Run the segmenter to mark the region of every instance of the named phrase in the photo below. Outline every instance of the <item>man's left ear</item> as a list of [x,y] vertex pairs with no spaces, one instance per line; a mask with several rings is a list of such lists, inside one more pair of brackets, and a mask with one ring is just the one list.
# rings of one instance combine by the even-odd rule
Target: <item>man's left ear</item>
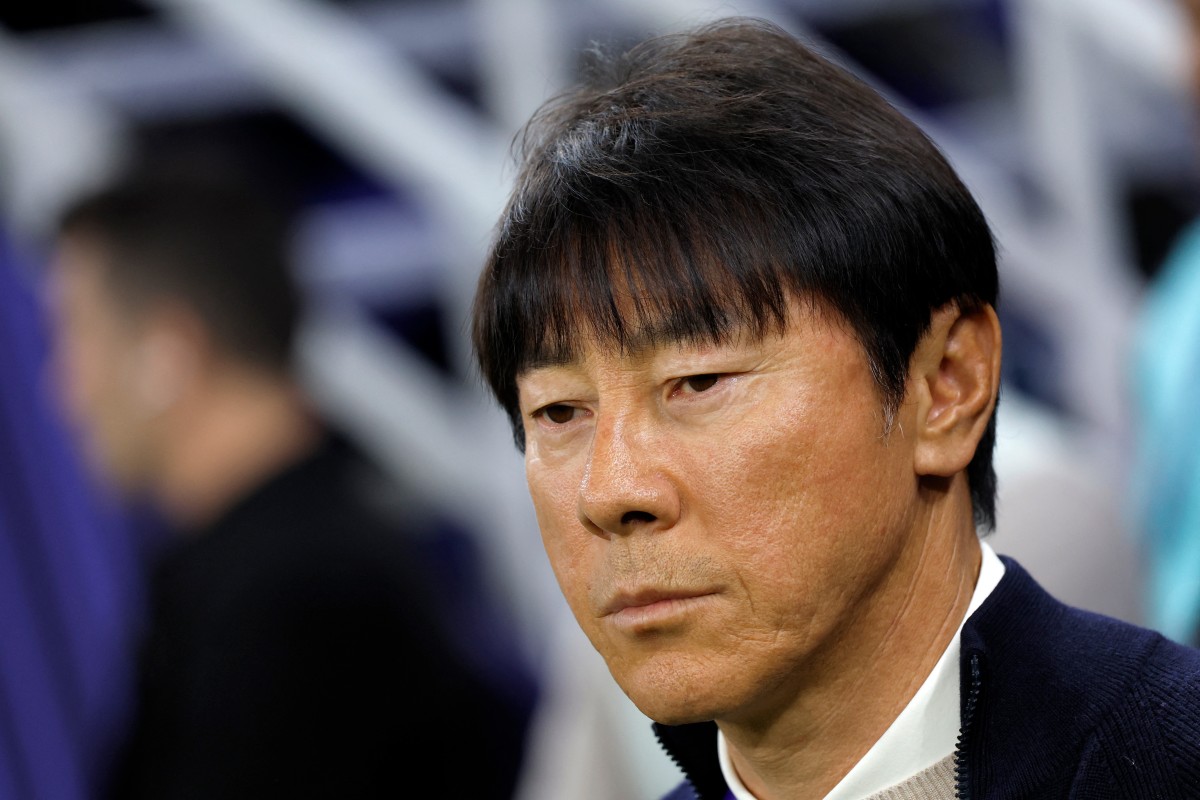
[[966,469],[993,413],[1000,381],[1001,333],[996,311],[989,304],[965,313],[953,302],[934,312],[929,329],[919,342],[910,364],[909,393],[917,406],[915,468],[919,475],[950,477]]

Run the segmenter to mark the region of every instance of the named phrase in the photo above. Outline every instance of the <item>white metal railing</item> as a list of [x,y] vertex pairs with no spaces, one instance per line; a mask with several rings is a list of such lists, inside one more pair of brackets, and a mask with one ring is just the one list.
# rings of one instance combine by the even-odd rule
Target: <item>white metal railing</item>
[[14,37],[0,28],[0,157],[5,167],[0,185],[7,222],[18,236],[37,239],[45,236],[60,206],[86,185],[97,183],[123,162],[126,155],[124,123],[72,84],[54,79],[48,69]]

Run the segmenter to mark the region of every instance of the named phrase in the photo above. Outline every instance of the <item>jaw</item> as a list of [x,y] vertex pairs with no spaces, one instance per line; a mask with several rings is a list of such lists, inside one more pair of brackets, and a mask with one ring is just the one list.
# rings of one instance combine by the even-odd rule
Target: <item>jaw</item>
[[808,671],[796,663],[797,648],[792,634],[736,635],[739,626],[715,624],[711,626],[699,625],[690,628],[631,637],[593,629],[588,632],[619,686],[644,715],[660,723],[673,725],[712,720],[739,719],[775,714],[799,689],[794,684]]

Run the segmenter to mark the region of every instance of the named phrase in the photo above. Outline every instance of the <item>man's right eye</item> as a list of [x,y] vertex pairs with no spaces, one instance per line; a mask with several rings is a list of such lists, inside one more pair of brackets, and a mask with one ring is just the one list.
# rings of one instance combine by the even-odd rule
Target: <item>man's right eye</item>
[[538,414],[551,422],[555,424],[565,424],[573,420],[575,416],[576,410],[573,406],[562,404],[554,404],[545,407],[539,410]]

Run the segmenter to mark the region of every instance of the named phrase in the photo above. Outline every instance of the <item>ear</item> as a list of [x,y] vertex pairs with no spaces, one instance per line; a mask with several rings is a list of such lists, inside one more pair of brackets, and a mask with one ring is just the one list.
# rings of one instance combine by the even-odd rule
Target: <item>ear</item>
[[950,477],[966,469],[993,413],[1000,381],[1001,333],[997,316],[990,304],[965,314],[953,302],[934,312],[929,329],[919,342],[910,364],[909,397],[917,403],[915,469],[919,475]]
[[207,357],[208,343],[201,323],[187,310],[174,305],[164,305],[148,313],[142,324],[133,358],[131,379],[136,401],[146,417],[158,416],[177,404],[195,385]]

